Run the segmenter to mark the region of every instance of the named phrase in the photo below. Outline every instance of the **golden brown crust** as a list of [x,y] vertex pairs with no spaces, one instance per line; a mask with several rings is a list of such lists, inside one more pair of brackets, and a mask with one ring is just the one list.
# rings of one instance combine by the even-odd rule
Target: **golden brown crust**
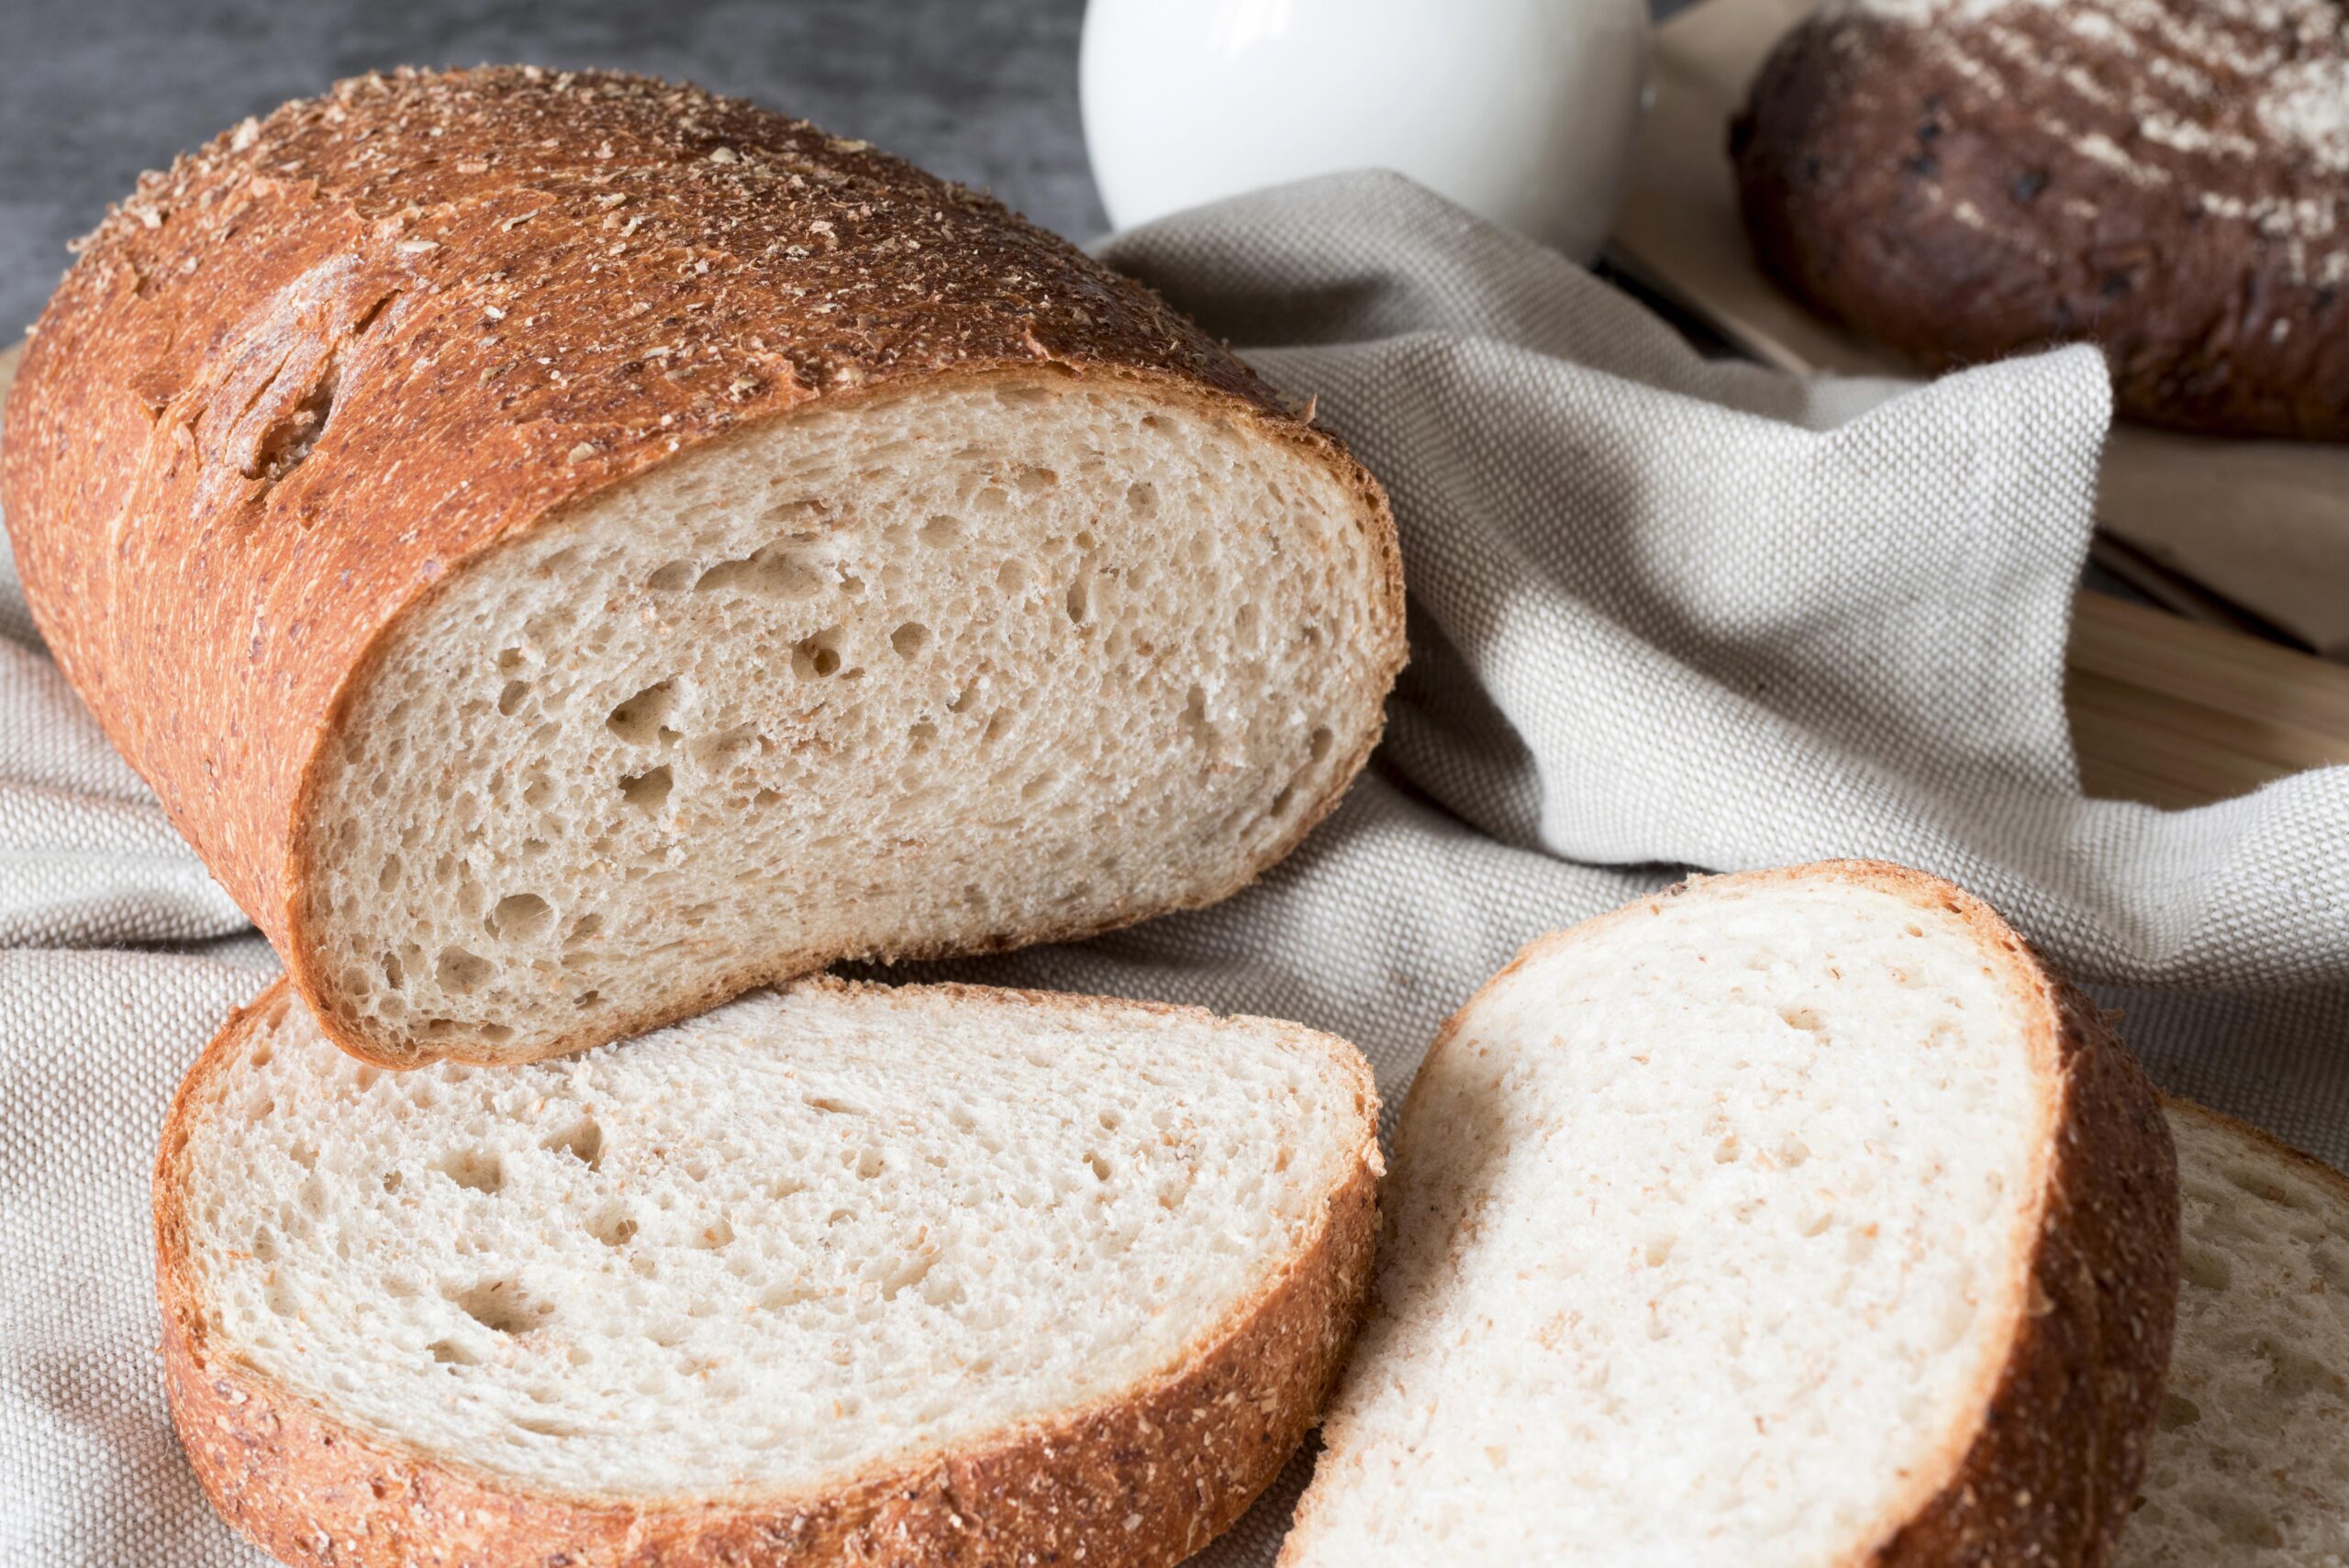
[[[1851,860],[1691,880],[1717,887],[1828,879],[1853,882],[1955,915],[1974,932],[2041,1030],[2033,1046],[2058,1099],[2050,1108],[2051,1148],[2039,1203],[2024,1218],[2036,1239],[2028,1276],[2011,1296],[2009,1356],[1982,1390],[1982,1420],[1939,1464],[1923,1468],[1888,1511],[1901,1523],[1851,1559],[1850,1568],[2096,1568],[2110,1559],[2142,1476],[2166,1376],[2179,1271],[2181,1211],[2175,1154],[2156,1092],[2099,1012],[1983,902],[1947,881],[1893,862]],[[1683,882],[1626,907],[1532,942],[1442,1027],[1428,1056],[1449,1050],[1469,1015],[1490,990],[1528,962],[1596,927],[1637,917],[1689,891]],[[1428,1078],[1424,1065],[1404,1104],[1399,1127],[1412,1126],[1412,1099]],[[1318,1501],[1310,1489],[1299,1507],[1297,1540]],[[1407,1136],[1397,1138],[1397,1168],[1409,1162]]]
[[[669,1505],[535,1495],[482,1472],[354,1429],[208,1342],[184,1210],[187,1139],[207,1083],[230,1065],[255,1020],[295,1002],[283,980],[225,1026],[182,1084],[167,1122],[154,1183],[157,1264],[167,1391],[175,1425],[201,1485],[225,1519],[283,1562],[315,1568],[750,1568],[764,1564],[1022,1565],[1054,1562],[1157,1568],[1188,1556],[1233,1522],[1276,1473],[1314,1421],[1350,1346],[1368,1284],[1376,1225],[1375,1145],[1376,1102],[1367,1068],[1349,1049],[1366,1154],[1329,1198],[1322,1223],[1289,1263],[1161,1380],[1096,1407],[1009,1430],[980,1448],[895,1465],[835,1492],[754,1500],[682,1500]],[[956,986],[966,999],[1085,1008],[1097,999]],[[1120,1002],[1116,1006],[1188,1015],[1198,1010]]]
[[1962,913],[1987,942],[2005,947],[2012,982],[2033,997],[2050,1032],[2061,1098],[2026,1310],[1976,1436],[1940,1493],[1869,1560],[1887,1567],[2032,1562],[2056,1568],[2096,1568],[2112,1558],[2143,1474],[2167,1374],[2180,1262],[2181,1209],[2175,1152],[2157,1094],[2100,1012],[1981,903],[1960,894]]
[[[1401,664],[1400,562],[1383,495],[1338,442],[1292,414],[1244,365],[1150,294],[982,196],[754,106],[637,76],[488,69],[360,78],[239,128],[142,184],[95,233],[50,304],[9,397],[0,484],[29,602],[61,667],[225,887],[276,946],[339,1043],[383,1061],[408,1060],[336,1006],[302,925],[304,819],[324,747],[392,629],[478,555],[679,453],[794,412],[932,377],[1045,373],[1111,379],[1209,406],[1331,468],[1357,497],[1385,571],[1386,673]],[[611,1020],[574,1047],[683,1014]]]

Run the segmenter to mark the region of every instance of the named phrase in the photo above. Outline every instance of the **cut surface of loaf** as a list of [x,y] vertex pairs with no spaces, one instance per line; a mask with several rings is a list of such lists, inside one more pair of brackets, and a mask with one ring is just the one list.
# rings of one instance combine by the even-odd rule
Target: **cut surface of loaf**
[[1225,895],[1283,851],[1350,779],[1378,732],[1386,662],[1381,557],[1342,476],[1251,434],[1216,407],[1049,374],[1005,374],[801,415],[660,469],[487,559],[400,626],[327,749],[298,856],[308,871],[297,925],[318,990],[372,1056],[529,1057],[841,957],[950,952],[1078,933]]
[[1293,1026],[1130,1003],[955,987],[890,989],[818,981],[751,996],[657,1035],[534,1067],[383,1073],[334,1050],[282,985],[233,1023],[192,1072],[173,1114],[157,1174],[159,1265],[173,1410],[198,1473],[227,1518],[292,1562],[619,1562],[783,1561],[1173,1562],[1232,1520],[1311,1422],[1350,1337],[1368,1274],[1377,1158],[1370,1074],[1351,1046]]
[[2168,1390],[2136,1507],[2117,1561],[2125,1568],[2323,1568],[2349,1563],[2349,1179],[2243,1123],[2183,1101],[2165,1103],[2177,1153],[2184,1209],[2183,1273]]
[[9,395],[0,485],[30,606],[62,669],[220,881],[269,937],[337,1042],[377,1062],[528,1061],[624,1037],[836,960],[974,951],[1090,932],[1229,895],[1291,848],[1362,766],[1404,649],[1398,554],[1383,494],[1341,446],[1158,298],[977,195],[753,105],[632,75],[488,68],[361,78],[247,124],[153,177],[97,230],[52,300]]
[[2176,1272],[2175,1170],[2152,1090],[2104,1027],[1987,908],[1949,884],[1895,866],[1841,862],[1693,882],[1532,945],[1442,1029],[1401,1115],[1375,1307],[1325,1426],[1325,1447],[1282,1560],[1286,1565],[1445,1563],[1740,1564],[1791,1568],[1870,1563],[2100,1562],[2125,1514],[2159,1395]]

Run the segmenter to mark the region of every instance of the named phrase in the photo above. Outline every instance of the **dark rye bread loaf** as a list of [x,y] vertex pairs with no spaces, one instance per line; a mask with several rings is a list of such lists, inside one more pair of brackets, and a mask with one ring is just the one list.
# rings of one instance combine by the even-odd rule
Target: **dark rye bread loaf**
[[2349,12],[2339,0],[1831,0],[1770,56],[1730,135],[1745,221],[1763,266],[1807,304],[1933,369],[1982,361],[2060,340],[2094,340],[2107,350],[2122,416],[2201,433],[2349,439]]
[[1360,769],[1403,651],[1399,558],[1382,492],[1341,446],[1161,300],[981,195],[754,106],[634,76],[520,69],[368,76],[242,126],[142,184],[92,236],[47,310],[7,403],[4,501],[32,610],[65,673],[345,1048],[385,1063],[531,1059],[625,1036],[838,959],[964,952],[1092,932],[1229,895],[1289,850]]

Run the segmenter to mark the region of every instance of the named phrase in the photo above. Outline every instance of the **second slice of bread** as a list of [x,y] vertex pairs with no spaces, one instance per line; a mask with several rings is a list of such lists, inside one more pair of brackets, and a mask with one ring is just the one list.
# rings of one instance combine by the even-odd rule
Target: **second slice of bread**
[[2335,1568],[2349,1561],[2349,1178],[2245,1124],[2185,1101],[2165,1105],[2176,1146],[2184,1201],[2183,1273],[2170,1379],[2143,1488],[2118,1560],[2121,1568]]
[[955,987],[890,989],[813,982],[751,997],[651,1037],[539,1067],[384,1073],[337,1052],[283,985],[232,1023],[193,1070],[173,1111],[156,1178],[158,1265],[173,1413],[197,1474],[225,1518],[284,1562],[338,1568],[476,1564],[1170,1563],[1204,1545],[1272,1478],[1316,1415],[1351,1337],[1368,1277],[1378,1163],[1370,1073],[1351,1046],[1295,1026],[1133,1003]]
[[1401,1114],[1377,1306],[1325,1427],[1327,1445],[1282,1561],[1288,1568],[1569,1562],[1581,1565],[2098,1564],[2127,1514],[2161,1395],[2178,1272],[2174,1153],[2152,1089],[2100,1017],[1987,908],[1949,884],[1890,865],[1842,862],[1688,883],[1531,946],[1443,1028]]

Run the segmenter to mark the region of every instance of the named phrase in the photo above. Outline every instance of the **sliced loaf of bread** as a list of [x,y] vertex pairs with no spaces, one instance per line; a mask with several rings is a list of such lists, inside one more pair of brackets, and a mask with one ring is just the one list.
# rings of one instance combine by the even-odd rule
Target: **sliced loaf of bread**
[[2138,1503],[2117,1560],[2122,1568],[2340,1568],[2349,1562],[2349,1179],[2243,1123],[2173,1099],[2165,1106],[2176,1150],[2184,1207],[2183,1273],[2167,1393]]
[[838,960],[961,953],[1092,932],[1230,895],[1289,850],[1341,794],[1374,745],[1405,640],[1397,537],[1380,488],[1333,439],[1163,301],[979,195],[797,120],[697,90],[618,73],[485,69],[363,77],[250,122],[145,183],[93,236],[50,305],[8,397],[0,485],[28,601],[60,665],[223,884],[271,940],[332,1037],[376,1062],[526,1061],[628,1036]]
[[1290,1568],[1573,1562],[1586,1568],[1732,1563],[1747,1568],[2025,1562],[2057,1568],[2102,1562],[2129,1510],[2160,1397],[2177,1274],[2177,1199],[2171,1146],[2153,1090],[2101,1018],[1985,906],[1940,880],[1876,862],[1840,862],[1692,882],[1531,945],[1442,1029],[1401,1113],[1376,1306],[1325,1428],[1326,1445],[1282,1560]]
[[224,1518],[285,1562],[336,1568],[477,1564],[1173,1563],[1229,1525],[1277,1471],[1315,1417],[1350,1340],[1368,1280],[1378,1166],[1372,1078],[1352,1046],[1295,1026],[1149,1005],[962,987],[878,988],[817,981],[750,997],[653,1036],[538,1066],[383,1073],[336,1051],[283,984],[230,1024],[193,1069],[172,1112],[155,1180],[158,1267],[171,1407],[195,1471]]

